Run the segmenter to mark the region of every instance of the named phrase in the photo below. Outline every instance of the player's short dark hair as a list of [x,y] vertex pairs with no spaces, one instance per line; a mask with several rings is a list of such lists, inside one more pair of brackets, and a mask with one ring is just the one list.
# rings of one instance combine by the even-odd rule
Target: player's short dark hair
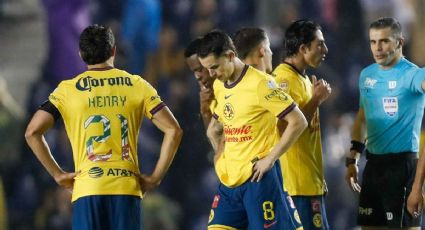
[[285,57],[289,57],[293,56],[298,53],[299,47],[304,44],[309,45],[316,37],[316,31],[321,30],[321,26],[317,23],[311,20],[306,19],[302,19],[292,23],[285,32],[284,44],[285,52]]
[[80,36],[79,46],[81,57],[86,64],[90,65],[102,63],[108,60],[112,55],[112,50],[115,45],[115,39],[111,29],[110,28],[95,24],[96,25],[91,25],[84,29]]
[[369,27],[369,31],[371,29],[378,29],[391,28],[391,30],[393,34],[396,38],[401,38],[402,34],[402,30],[401,25],[395,18],[389,17],[381,17],[371,23]]
[[220,56],[226,52],[230,50],[236,53],[237,53],[233,43],[231,39],[227,34],[222,31],[218,30],[214,30],[204,35],[204,36],[201,40],[200,44],[198,48],[197,53],[199,57],[203,58],[209,55],[209,54],[213,54],[217,57]]
[[187,58],[192,56],[193,55],[197,54],[198,47],[200,46],[201,42],[201,37],[198,37],[191,41],[187,47],[186,48],[184,52],[184,57]]
[[241,29],[236,32],[233,38],[233,41],[239,57],[243,59],[244,59],[248,56],[251,51],[267,38],[266,34],[264,30],[260,28],[251,27],[247,27]]

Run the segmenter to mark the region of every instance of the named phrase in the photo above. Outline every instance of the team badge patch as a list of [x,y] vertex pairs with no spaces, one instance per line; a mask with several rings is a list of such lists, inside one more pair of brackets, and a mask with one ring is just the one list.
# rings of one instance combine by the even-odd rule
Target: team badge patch
[[322,225],[322,217],[320,213],[316,213],[313,217],[313,221],[312,219],[314,225],[316,228],[320,228]]
[[285,91],[287,91],[288,87],[289,86],[287,81],[283,81],[279,84],[279,88],[280,88]]
[[208,224],[210,224],[214,218],[214,211],[215,210],[211,209],[209,217]]
[[233,107],[230,103],[226,103],[224,106],[224,112],[223,110],[224,117],[228,120],[232,120],[234,117],[234,111]]
[[398,98],[396,97],[384,97],[382,98],[383,106],[384,110],[386,114],[392,117],[393,116],[398,113]]

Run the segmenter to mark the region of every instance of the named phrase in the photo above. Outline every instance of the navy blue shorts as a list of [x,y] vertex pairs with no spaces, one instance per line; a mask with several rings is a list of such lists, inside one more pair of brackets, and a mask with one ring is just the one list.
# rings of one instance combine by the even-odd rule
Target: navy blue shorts
[[412,187],[415,176],[417,163],[418,159],[416,153],[409,153],[387,154],[380,155],[368,153],[367,157],[368,159],[363,173],[362,182],[362,187],[359,199],[358,224],[362,226],[376,226],[394,228],[402,228],[417,227],[421,226],[421,218],[414,218],[407,210],[406,203]]
[[290,196],[283,189],[281,172],[279,162],[276,162],[272,169],[264,175],[260,182],[250,182],[250,180],[239,186],[234,188],[229,188],[222,184],[219,185],[218,191],[214,198],[209,220],[208,227],[220,227],[228,229],[247,229],[256,230],[260,229],[281,230],[286,230],[301,229],[301,222],[294,204]]
[[325,204],[323,196],[291,196],[300,215],[301,221],[305,230],[329,230],[329,226],[327,218]]
[[90,196],[82,197],[73,202],[73,212],[72,229],[77,230],[140,230],[142,225],[142,218],[141,201],[140,197],[127,195],[96,195],[94,196]]

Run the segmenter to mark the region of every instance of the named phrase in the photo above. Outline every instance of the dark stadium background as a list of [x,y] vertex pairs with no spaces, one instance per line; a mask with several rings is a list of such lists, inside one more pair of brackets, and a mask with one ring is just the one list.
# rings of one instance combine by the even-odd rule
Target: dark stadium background
[[[356,229],[355,225],[357,196],[349,190],[343,179],[345,172],[343,160],[348,148],[354,113],[358,108],[358,94],[357,83],[359,71],[372,61],[368,45],[367,26],[373,20],[381,16],[394,16],[402,23],[407,44],[404,48],[404,55],[422,67],[425,63],[425,14],[425,0],[206,0],[4,0],[0,1],[0,183],[0,229],[24,230],[29,229],[70,229],[71,206],[69,194],[58,187],[29,150],[24,141],[24,130],[29,118],[60,80],[67,79],[85,69],[78,56],[78,35],[85,26],[93,23],[104,24],[112,27],[116,35],[119,52],[115,65],[135,74],[140,74],[155,86],[179,121],[185,132],[183,141],[172,166],[161,186],[143,200],[145,230],[194,230],[205,229],[217,179],[211,164],[211,150],[205,136],[199,114],[198,86],[184,62],[183,50],[190,40],[214,28],[219,28],[231,34],[242,26],[260,26],[268,32],[274,54],[274,67],[281,59],[282,33],[289,23],[300,18],[314,19],[321,24],[329,51],[325,62],[314,72],[309,72],[327,80],[333,88],[331,97],[321,108],[321,116],[326,177],[329,190],[326,202],[329,222],[333,230]],[[142,170],[149,173],[157,158],[161,136],[149,123],[145,121],[139,146]],[[46,137],[57,160],[66,170],[73,170],[72,155],[62,124],[58,123]]]

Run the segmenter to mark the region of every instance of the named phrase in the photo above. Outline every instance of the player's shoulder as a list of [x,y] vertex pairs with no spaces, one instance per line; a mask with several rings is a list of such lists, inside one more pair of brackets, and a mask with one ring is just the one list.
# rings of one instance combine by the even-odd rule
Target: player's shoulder
[[281,63],[275,68],[272,74],[277,80],[281,79],[292,80],[298,79],[298,76],[299,74],[293,67],[286,63]]
[[362,69],[360,73],[360,79],[365,77],[366,76],[370,77],[375,74],[379,71],[379,65],[376,63],[372,63],[374,64],[371,64]]

